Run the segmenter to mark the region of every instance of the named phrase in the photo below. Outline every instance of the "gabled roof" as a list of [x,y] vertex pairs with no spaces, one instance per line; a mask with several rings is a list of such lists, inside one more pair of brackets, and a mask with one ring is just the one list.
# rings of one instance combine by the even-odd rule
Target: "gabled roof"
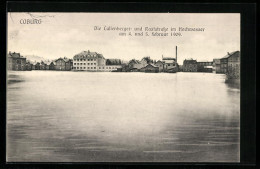
[[82,59],[86,58],[91,57],[103,58],[104,59],[103,55],[96,52],[90,52],[89,50],[87,51],[83,51],[77,54],[72,58],[75,59]]
[[129,63],[132,62],[134,62],[134,64],[139,64],[140,62],[140,61],[133,59],[129,61]]
[[165,62],[163,62],[159,60],[158,61],[157,60],[155,64],[160,63],[164,64],[163,63]]
[[16,58],[27,59],[25,58],[24,57],[19,54],[21,53],[12,52],[14,53],[9,52],[7,56],[12,58]]
[[233,55],[234,54],[240,51],[236,51],[229,53],[220,59],[226,59]]
[[176,58],[167,57],[163,57],[162,60],[176,60]]
[[159,67],[153,64],[147,64],[144,68],[150,65],[153,67],[157,67],[155,68]]
[[61,58],[61,57],[55,60],[56,63],[58,60],[63,60],[64,62],[68,62],[73,60],[71,59],[65,58]]

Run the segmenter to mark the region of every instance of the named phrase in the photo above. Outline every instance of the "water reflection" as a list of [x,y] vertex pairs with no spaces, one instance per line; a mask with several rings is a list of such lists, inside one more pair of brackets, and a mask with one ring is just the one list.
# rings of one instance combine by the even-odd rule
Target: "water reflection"
[[22,79],[21,83],[9,83],[7,94],[7,161],[46,161],[50,162],[105,161],[153,161],[191,162],[195,161],[218,162],[239,162],[240,104],[240,91],[225,84],[225,76],[217,74],[189,73],[165,74],[125,73],[98,73],[76,72],[57,72],[34,71],[30,72],[9,72],[8,77],[18,81]]

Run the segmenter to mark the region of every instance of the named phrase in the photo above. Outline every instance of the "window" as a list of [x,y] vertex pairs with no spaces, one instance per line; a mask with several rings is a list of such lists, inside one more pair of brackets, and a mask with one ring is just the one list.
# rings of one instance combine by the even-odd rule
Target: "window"
[[73,64],[76,65],[76,63]]
[[82,65],[82,63],[79,64]]
[[167,65],[170,66],[170,64]]
[[96,63],[93,64],[96,65]]
[[98,68],[101,69],[101,67]]
[[93,63],[90,64],[93,65]]
[[90,61],[90,59],[87,60]]
[[85,70],[85,67],[84,68]]
[[86,65],[86,63],[83,64]]
[[96,67],[93,68],[96,69]]
[[88,65],[90,65],[89,62]]

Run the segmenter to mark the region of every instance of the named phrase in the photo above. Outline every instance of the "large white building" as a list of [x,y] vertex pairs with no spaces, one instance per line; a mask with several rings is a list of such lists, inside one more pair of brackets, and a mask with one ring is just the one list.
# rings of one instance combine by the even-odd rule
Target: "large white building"
[[117,68],[121,68],[121,65],[106,65],[106,60],[103,56],[103,55],[96,52],[91,52],[88,50],[89,51],[84,51],[80,53],[75,55],[73,58],[73,70],[80,71],[96,71],[94,72],[101,71],[110,71],[117,70]]

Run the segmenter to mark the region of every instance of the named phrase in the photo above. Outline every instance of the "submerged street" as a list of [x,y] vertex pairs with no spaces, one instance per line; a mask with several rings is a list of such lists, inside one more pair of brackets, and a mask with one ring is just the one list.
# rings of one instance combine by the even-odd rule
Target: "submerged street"
[[140,162],[240,162],[240,90],[225,83],[225,75],[210,73],[122,73],[100,72],[71,72],[49,71],[36,71],[24,72],[8,71],[7,100],[7,162]]

